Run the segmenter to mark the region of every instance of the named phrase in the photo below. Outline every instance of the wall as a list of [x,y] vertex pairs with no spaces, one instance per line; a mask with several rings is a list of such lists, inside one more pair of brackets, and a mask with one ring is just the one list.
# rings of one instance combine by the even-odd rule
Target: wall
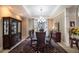
[[34,28],[34,19],[30,19],[28,20],[29,22],[28,26],[29,24],[29,30],[35,29]]
[[27,20],[26,18],[22,20],[22,39],[24,39],[28,37],[29,25],[28,26],[29,22],[28,24],[28,18]]
[[[61,37],[62,40],[60,41],[63,43],[67,46],[70,46],[69,41],[69,31],[70,25],[70,21],[75,21],[76,23],[77,18],[77,6],[72,6],[68,8],[66,8],[62,11],[60,12],[62,13],[58,14],[55,18],[54,16],[54,20],[60,23],[60,27]],[[77,25],[78,24],[76,24],[76,25]]]
[[53,26],[53,19],[48,19],[48,31],[51,31]]
[[64,12],[62,12],[54,18],[55,23],[56,22],[59,22],[60,27],[59,25],[60,29],[58,30],[60,30],[61,34],[61,42],[64,42],[64,24],[63,26],[64,22]]

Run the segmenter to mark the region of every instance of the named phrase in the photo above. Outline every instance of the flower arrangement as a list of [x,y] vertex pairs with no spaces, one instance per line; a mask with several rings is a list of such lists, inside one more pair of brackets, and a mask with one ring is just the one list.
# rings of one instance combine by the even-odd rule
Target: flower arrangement
[[75,35],[79,35],[79,27],[74,27],[76,28],[72,28],[70,31],[70,33]]

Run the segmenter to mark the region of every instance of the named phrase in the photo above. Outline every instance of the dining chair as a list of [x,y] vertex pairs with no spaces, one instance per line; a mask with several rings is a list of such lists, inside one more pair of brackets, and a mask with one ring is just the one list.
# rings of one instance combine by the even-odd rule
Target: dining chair
[[36,39],[32,37],[31,38],[31,46],[34,51],[37,51],[37,39]]
[[73,44],[74,46],[75,44],[79,51],[79,47],[78,44],[79,40],[75,38],[71,38],[70,36],[70,47],[73,48]]
[[38,51],[43,52],[44,52],[45,48],[45,40],[46,32],[36,32],[37,43],[37,47]]

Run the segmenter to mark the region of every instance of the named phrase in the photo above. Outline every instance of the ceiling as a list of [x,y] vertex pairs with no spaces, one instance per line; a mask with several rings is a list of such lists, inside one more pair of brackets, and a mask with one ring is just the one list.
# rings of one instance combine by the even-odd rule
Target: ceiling
[[[29,17],[27,18],[34,17],[40,17],[38,16],[50,17],[48,16],[55,17],[53,16],[57,15],[57,13],[58,13],[65,8],[70,7],[67,5],[10,5],[9,9],[10,11],[23,17]],[[42,10],[42,11],[41,12],[41,10]]]
[[[25,5],[24,7],[27,11],[28,9],[29,14],[33,17],[37,17],[42,16],[46,17],[50,16],[50,14],[54,11],[57,6],[58,5]],[[41,10],[42,10],[42,11],[41,12]]]
[[26,17],[29,17],[29,13],[28,15],[27,10],[26,11],[22,5],[9,5],[9,9],[11,13],[12,12],[15,14]]

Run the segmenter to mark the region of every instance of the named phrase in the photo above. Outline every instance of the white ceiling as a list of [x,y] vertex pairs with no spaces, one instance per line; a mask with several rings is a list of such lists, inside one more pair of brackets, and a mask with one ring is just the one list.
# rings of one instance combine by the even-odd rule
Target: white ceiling
[[[37,17],[42,16],[46,17],[50,16],[50,14],[54,11],[57,6],[58,5],[24,5],[24,7],[27,11],[28,9],[29,14],[33,17]],[[42,11],[39,10],[42,9]]]
[[23,17],[27,17],[25,18],[29,17],[30,17],[30,16],[27,11],[27,10],[24,9],[23,5],[7,5],[7,6],[9,9],[9,11],[16,15],[22,16]]
[[[50,17],[48,16],[55,17],[53,16],[57,15],[57,13],[58,13],[64,9],[65,8],[69,7],[69,5],[10,5],[10,8],[8,9],[12,10],[10,11],[21,16],[30,18],[31,17],[40,17],[38,16]],[[40,10],[40,9],[42,9],[42,15]]]

